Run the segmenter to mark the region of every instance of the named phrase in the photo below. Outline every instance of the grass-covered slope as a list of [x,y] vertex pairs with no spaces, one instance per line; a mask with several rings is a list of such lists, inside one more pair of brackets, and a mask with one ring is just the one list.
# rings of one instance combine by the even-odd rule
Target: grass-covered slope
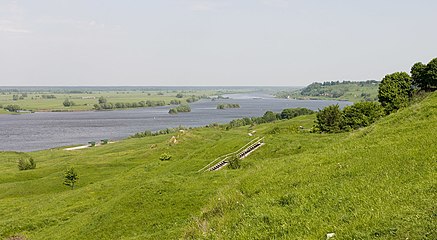
[[[281,238],[294,239],[324,239],[327,233],[334,232],[337,239],[436,239],[437,208],[435,203],[437,196],[437,94],[433,94],[422,102],[383,119],[371,127],[350,133],[334,134],[314,134],[299,130],[299,126],[312,127],[314,116],[300,117],[292,120],[260,125],[251,130],[247,127],[225,131],[214,128],[198,129],[179,134],[177,145],[169,145],[170,135],[132,139],[91,149],[68,151],[58,149],[29,153],[37,162],[36,170],[18,171],[17,161],[24,154],[0,152],[0,237],[22,235],[32,239],[169,239],[186,238],[241,239]],[[266,144],[243,160],[243,168],[236,170],[224,169],[216,172],[196,173],[199,169],[220,155],[234,151],[252,139],[247,133],[256,129],[256,135],[266,135]],[[74,166],[80,177],[77,187],[73,191],[62,185],[63,170],[70,165]],[[160,161],[159,156],[165,152],[173,156],[170,161]]]
[[[186,235],[198,237],[209,236],[216,238],[278,238],[301,239],[323,239],[327,233],[335,233],[338,239],[369,239],[373,238],[394,239],[437,239],[437,149],[437,93],[423,102],[385,118],[374,126],[344,135],[331,135],[330,142],[316,143],[306,147],[304,142],[296,140],[289,142],[290,138],[285,135],[269,136],[267,142],[273,142],[274,137],[278,142],[268,145],[261,151],[253,155],[251,161],[255,165],[241,171],[241,176],[228,188],[223,190],[216,199],[209,204],[198,217]],[[316,146],[320,148],[306,150]]]

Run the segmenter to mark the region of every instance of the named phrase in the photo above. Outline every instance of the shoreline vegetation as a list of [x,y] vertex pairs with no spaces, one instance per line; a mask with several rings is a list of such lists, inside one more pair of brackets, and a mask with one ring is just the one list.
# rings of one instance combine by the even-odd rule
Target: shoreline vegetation
[[149,107],[178,105],[196,102],[202,99],[212,99],[213,96],[221,96],[222,94],[243,93],[259,91],[259,88],[247,87],[175,87],[160,88],[128,87],[0,87],[0,114],[16,114],[21,112],[73,112],[103,110],[116,110]]
[[240,105],[239,104],[227,103],[222,103],[224,104],[219,104],[217,105],[217,109],[222,110],[230,108],[240,108]]
[[320,82],[315,82],[301,89],[289,91],[280,91],[275,94],[276,97],[281,98],[301,100],[330,100],[349,101],[353,102],[368,101],[377,101],[377,97],[378,87],[380,82],[375,80],[368,80],[366,81],[334,81],[319,83]]
[[191,112],[191,107],[187,104],[182,104],[176,107],[177,108],[172,108],[169,110],[169,114],[176,114],[184,112],[186,113],[187,112]]

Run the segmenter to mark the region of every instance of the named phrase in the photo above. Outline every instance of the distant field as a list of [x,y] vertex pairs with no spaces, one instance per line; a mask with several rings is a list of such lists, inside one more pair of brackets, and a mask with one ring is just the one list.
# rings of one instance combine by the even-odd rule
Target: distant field
[[[93,110],[94,104],[98,103],[98,99],[103,96],[109,102],[114,103],[137,103],[141,101],[165,101],[165,105],[170,105],[171,100],[179,100],[183,103],[187,103],[187,99],[193,96],[202,97],[235,92],[247,91],[249,90],[231,90],[227,91],[215,90],[207,90],[157,91],[93,91],[89,93],[64,93],[42,92],[9,92],[5,91],[0,94],[0,103],[4,108],[8,105],[18,105],[23,109],[33,111],[74,111]],[[67,99],[74,102],[74,106],[64,107],[63,102]],[[23,96],[24,93],[25,95],[24,99],[13,100],[13,95]],[[43,98],[43,95],[53,96],[56,98]],[[182,98],[176,98],[177,93],[182,94]],[[0,113],[9,113],[2,109]]]
[[[307,131],[314,125],[315,115],[302,116],[294,119],[224,130],[217,127],[201,128],[165,135],[130,139],[98,147],[74,151],[65,151],[61,148],[28,153],[0,152],[0,239],[18,235],[34,239],[270,239],[326,239],[326,233],[336,233],[335,239],[437,239],[436,219],[437,155],[435,149],[437,142],[437,92],[423,101],[382,119],[372,126],[355,131],[336,134],[318,134]],[[215,172],[198,173],[197,171],[219,156],[236,150],[254,137],[265,135],[266,144],[241,162],[242,168],[237,170],[225,169]],[[64,169],[73,165],[79,174],[79,181],[74,191],[62,185]],[[37,165],[35,170],[19,171],[17,165],[18,159],[33,157]],[[173,157],[168,161],[158,160],[164,152]]]

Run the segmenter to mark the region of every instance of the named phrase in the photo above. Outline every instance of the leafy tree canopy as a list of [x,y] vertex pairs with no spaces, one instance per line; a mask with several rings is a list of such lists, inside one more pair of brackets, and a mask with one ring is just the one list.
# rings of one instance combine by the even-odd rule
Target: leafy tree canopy
[[379,101],[386,111],[386,113],[390,113],[408,105],[409,100],[411,92],[412,80],[408,74],[404,72],[397,72],[392,74],[386,75],[382,81],[379,86],[378,93],[378,97]]
[[433,91],[437,89],[437,58],[434,58],[427,64],[426,65],[421,62],[417,62],[412,66],[411,71],[412,81],[414,85],[426,91]]

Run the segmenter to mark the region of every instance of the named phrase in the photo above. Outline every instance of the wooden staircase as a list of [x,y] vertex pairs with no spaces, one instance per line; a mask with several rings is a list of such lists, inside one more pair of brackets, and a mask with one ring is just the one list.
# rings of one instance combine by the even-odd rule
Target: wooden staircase
[[215,171],[219,170],[225,166],[230,162],[226,161],[231,157],[237,156],[240,160],[246,157],[251,153],[263,145],[264,145],[264,138],[256,138],[241,148],[237,151],[236,152],[224,155],[216,159],[212,162],[207,165],[203,168],[199,170],[199,172],[203,170],[204,171]]

